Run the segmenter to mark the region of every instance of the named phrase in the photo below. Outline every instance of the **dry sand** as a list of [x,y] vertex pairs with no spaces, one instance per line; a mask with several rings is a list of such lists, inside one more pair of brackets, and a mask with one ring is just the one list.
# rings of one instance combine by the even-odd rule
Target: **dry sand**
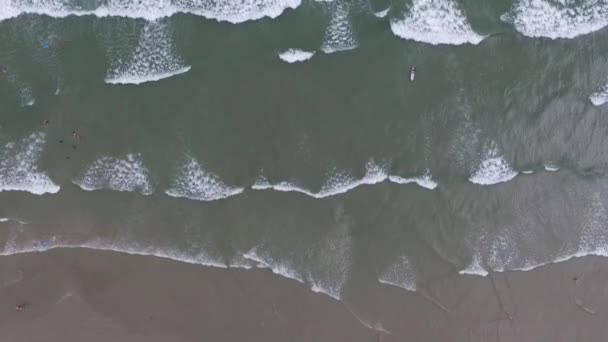
[[[279,277],[266,270],[215,269],[157,258],[79,249],[62,249],[47,252],[0,257],[0,341],[18,342],[51,341],[74,342],[171,341],[300,341],[304,342],[369,341],[517,341],[554,342],[607,341],[608,334],[608,259],[588,257],[543,267],[529,272],[512,272],[493,274],[486,278],[455,275],[436,280],[415,293],[388,286],[355,290],[345,294],[346,305],[325,295],[312,292],[300,283]],[[374,315],[391,334],[382,334],[365,326],[351,311],[361,318]],[[26,304],[22,311],[14,310],[18,304]]]

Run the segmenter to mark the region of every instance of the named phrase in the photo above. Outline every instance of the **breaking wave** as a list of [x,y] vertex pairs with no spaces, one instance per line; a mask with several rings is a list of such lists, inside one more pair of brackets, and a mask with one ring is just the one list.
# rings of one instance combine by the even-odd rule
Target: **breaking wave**
[[218,200],[239,194],[245,189],[241,188],[228,186],[224,183],[214,174],[205,171],[199,163],[194,158],[190,157],[181,167],[177,177],[175,179],[171,188],[165,191],[166,194],[173,197],[183,197],[194,200],[209,201]]
[[594,106],[600,106],[608,102],[608,85],[605,85],[589,96],[589,99]]
[[177,57],[172,45],[169,35],[167,26],[160,22],[147,22],[142,30],[138,45],[127,63],[121,64],[118,61],[118,65],[109,70],[105,82],[112,84],[140,84],[145,82],[156,81],[184,73],[190,70],[190,66],[185,66],[181,58]]
[[608,2],[600,0],[518,0],[513,6],[510,11],[506,13],[501,17],[503,21],[508,22],[514,25],[515,29],[524,35],[531,37],[545,37],[553,39],[564,38],[569,39],[596,31],[602,28],[608,24]]
[[469,179],[470,182],[482,185],[491,185],[506,182],[512,179],[518,174],[499,153],[494,147],[487,153],[485,158],[476,169]]
[[321,48],[321,50],[327,54],[342,51],[354,49],[358,47],[358,42],[355,36],[350,19],[349,8],[345,3],[340,2],[332,6],[330,21],[325,31],[324,38]]
[[390,7],[384,10],[376,12],[374,12],[374,16],[378,18],[382,18],[386,17],[390,9]]
[[389,176],[388,178],[391,182],[399,184],[403,184],[414,183],[424,188],[431,190],[435,189],[437,187],[438,183],[432,179],[431,173],[427,170],[423,176],[411,178],[405,178],[398,176]]
[[368,162],[366,166],[366,173],[362,179],[356,179],[347,174],[341,173],[335,173],[326,181],[319,191],[314,192],[304,188],[288,182],[280,182],[272,185],[267,179],[261,176],[251,188],[255,190],[264,190],[271,189],[276,191],[289,192],[298,192],[316,198],[323,198],[345,193],[360,186],[377,184],[388,180],[394,183],[401,184],[415,183],[423,187],[431,190],[438,186],[428,171],[422,177],[409,178],[405,178],[398,176],[389,176],[386,172],[384,168],[372,162]]
[[302,62],[312,58],[315,53],[314,51],[310,52],[297,49],[289,49],[279,54],[279,58],[284,61],[288,63]]
[[390,22],[392,32],[401,38],[424,42],[435,45],[440,44],[445,44],[458,45],[467,43],[474,44],[480,43],[484,37],[476,33],[471,27],[463,12],[453,0],[414,0],[408,11],[402,19],[392,19]]
[[11,18],[27,13],[47,15],[53,17],[64,17],[72,15],[92,15],[100,17],[113,16],[136,18],[141,18],[149,20],[154,20],[180,13],[187,13],[221,21],[236,23],[259,19],[265,17],[275,18],[280,15],[288,8],[297,8],[302,0],[241,0],[237,1],[229,0],[142,0],[138,1],[128,0],[118,0],[85,2],[72,0],[0,0],[0,20]]
[[46,135],[43,133],[33,133],[28,137],[17,143],[10,142],[5,145],[0,155],[0,192],[5,191],[25,191],[33,194],[40,195],[47,193],[55,193],[59,191],[60,187],[53,182],[45,172],[39,171],[37,164],[44,147]]
[[112,157],[102,157],[89,166],[85,172],[78,178],[72,182],[84,190],[89,191],[103,189],[107,189],[115,191],[127,191],[131,192],[136,191],[146,195],[151,195],[154,191],[148,170],[143,163],[139,154],[130,154],[123,159]]

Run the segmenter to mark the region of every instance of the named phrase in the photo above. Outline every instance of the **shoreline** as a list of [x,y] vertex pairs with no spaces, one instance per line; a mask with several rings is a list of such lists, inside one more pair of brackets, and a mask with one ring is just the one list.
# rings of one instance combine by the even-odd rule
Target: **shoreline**
[[[349,288],[343,302],[309,290],[304,284],[274,275],[267,269],[222,269],[182,263],[166,259],[76,248],[0,257],[0,302],[5,304],[0,310],[0,339],[8,341],[134,341],[192,341],[209,340],[232,341],[486,341],[602,341],[608,330],[604,323],[608,303],[604,289],[608,287],[608,260],[600,257],[583,257],[522,272],[490,273],[488,277],[450,275],[423,285],[416,293],[391,286]],[[15,305],[25,304],[23,311],[15,311]]]

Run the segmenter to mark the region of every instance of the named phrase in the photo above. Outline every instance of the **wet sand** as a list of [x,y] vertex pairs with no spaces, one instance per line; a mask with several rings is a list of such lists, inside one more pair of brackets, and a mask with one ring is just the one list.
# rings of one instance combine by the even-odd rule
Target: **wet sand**
[[[512,272],[493,274],[486,278],[455,275],[437,279],[416,293],[382,285],[376,289],[352,291],[345,296],[346,305],[325,295],[312,292],[300,283],[279,277],[266,270],[217,269],[157,258],[81,249],[61,249],[42,253],[16,255],[0,258],[0,341],[89,341],[400,341],[605,341],[608,331],[606,323],[608,306],[608,259],[587,257],[547,266],[528,272]],[[389,333],[380,333],[365,326],[350,310],[361,318],[374,316]],[[14,310],[18,304],[26,304],[22,311]]]

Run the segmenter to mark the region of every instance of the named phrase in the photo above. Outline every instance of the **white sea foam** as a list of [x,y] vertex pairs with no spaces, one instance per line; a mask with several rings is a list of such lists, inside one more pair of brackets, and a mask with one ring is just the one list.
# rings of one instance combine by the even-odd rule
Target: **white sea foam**
[[594,106],[600,106],[608,102],[608,84],[602,87],[598,90],[589,96],[589,99]]
[[526,174],[531,174],[535,171],[531,170],[524,170],[526,171],[521,171],[521,173]]
[[254,248],[248,252],[243,254],[243,257],[254,262],[258,268],[267,268],[271,269],[273,273],[280,275],[287,278],[296,280],[304,284],[304,279],[298,272],[294,270],[294,267],[285,262],[277,261],[268,255],[258,250],[258,248]]
[[378,18],[382,18],[386,17],[390,9],[390,7],[384,10],[376,12],[373,14]]
[[263,267],[257,262],[250,259],[245,258],[241,253],[237,254],[232,258],[230,260],[228,267],[233,268],[239,268],[248,270],[254,268],[259,267],[257,268]]
[[175,197],[183,197],[194,200],[209,201],[218,200],[239,194],[245,189],[229,186],[222,182],[218,176],[204,170],[200,164],[193,157],[188,157],[187,161],[182,166],[170,189],[165,191],[166,194]]
[[412,265],[409,260],[406,256],[401,256],[397,261],[384,270],[384,272],[379,276],[378,281],[381,283],[399,287],[411,291],[416,291],[416,283],[415,276]]
[[156,81],[180,74],[184,73],[190,70],[190,66],[185,66],[181,58],[177,57],[171,42],[166,24],[157,21],[146,23],[140,36],[139,43],[131,57],[126,63],[114,62],[114,64],[118,64],[110,69],[106,78],[106,83],[115,84],[140,84],[146,82]]
[[[109,78],[105,80],[106,83],[113,84],[138,84],[157,81],[174,76],[184,73],[188,72],[190,69],[190,65],[176,70],[165,72],[143,75],[139,75],[130,73],[124,74],[114,78]],[[139,72],[144,70],[140,68],[141,65],[138,66]]]
[[522,264],[520,256],[519,244],[508,234],[496,235],[486,246],[487,250],[485,259],[487,267],[492,270],[498,272],[502,272],[506,270],[513,269]]
[[348,278],[350,270],[352,255],[352,236],[349,229],[348,218],[342,213],[335,217],[339,224],[331,230],[327,236],[306,253],[308,259],[303,263],[308,266],[307,279],[311,286],[312,291],[325,294],[339,301],[342,289]]
[[366,166],[366,173],[364,177],[360,179],[356,179],[347,174],[339,172],[333,173],[325,182],[318,192],[314,192],[304,188],[288,182],[282,182],[274,184],[270,183],[265,177],[260,177],[251,188],[255,190],[272,190],[284,192],[298,192],[316,198],[323,198],[345,193],[360,186],[377,184],[388,180],[394,183],[401,184],[415,183],[422,187],[432,190],[438,185],[433,179],[429,171],[420,177],[406,178],[387,174],[384,167],[380,166],[371,160]]
[[545,170],[551,172],[558,171],[560,169],[557,165],[550,163],[544,165]]
[[516,30],[529,37],[545,37],[553,39],[562,38],[572,38],[599,30],[608,24],[608,2],[601,0],[517,0],[509,12],[505,13],[501,18],[505,21],[513,24]]
[[292,48],[285,51],[279,54],[279,58],[284,61],[288,63],[302,62],[312,58],[315,53],[314,51],[311,52]]
[[342,288],[349,276],[351,262],[352,238],[349,232],[349,226],[347,222],[342,220],[342,216],[336,218],[337,224],[322,239],[304,249],[297,249],[291,253],[282,253],[280,258],[262,246],[255,247],[241,256],[250,263],[244,263],[243,260],[235,259],[236,267],[247,268],[251,267],[271,269],[273,273],[298,281],[309,286],[312,292],[323,293],[339,301]]
[[[0,256],[7,256],[26,253],[43,252],[60,248],[80,248],[103,251],[108,251],[133,255],[152,256],[186,263],[219,268],[242,268],[246,269],[257,268],[268,268],[275,274],[298,281],[303,284],[310,283],[312,291],[324,293],[339,300],[339,292],[346,279],[347,272],[339,270],[337,274],[332,270],[327,270],[327,275],[336,278],[331,280],[323,278],[317,278],[318,273],[309,273],[307,280],[288,262],[276,261],[270,255],[255,248],[246,253],[242,254],[242,258],[237,258],[228,265],[220,259],[209,254],[202,250],[194,253],[185,253],[176,249],[144,245],[137,242],[115,242],[98,239],[82,243],[70,243],[65,241],[60,237],[53,236],[44,239],[28,242],[7,241],[0,249]],[[344,262],[341,258],[345,257],[343,253],[337,253],[338,259],[333,260]],[[348,238],[346,243],[351,244]]]
[[4,146],[3,150],[0,150],[0,192],[5,191],[26,191],[34,194],[41,195],[47,193],[55,193],[59,191],[60,187],[51,180],[46,173],[38,170],[37,163],[43,150],[46,135],[43,133],[34,133],[29,136],[18,143],[9,143]]
[[30,107],[34,105],[35,103],[35,99],[33,96],[32,90],[28,87],[24,87],[19,90],[19,95],[22,108],[23,107]]
[[468,43],[473,44],[477,44],[485,38],[474,31],[465,16],[465,15],[454,0],[414,0],[402,19],[394,19],[390,21],[391,28],[394,34],[402,38],[423,42],[435,45],[440,44],[447,44],[458,45]]
[[337,173],[328,179],[316,195],[319,198],[332,196],[344,193],[357,187],[363,185],[371,185],[380,183],[386,180],[388,176],[386,173],[385,168],[373,162],[368,162],[366,166],[366,174],[362,179],[356,180],[349,175]]
[[350,19],[348,5],[340,2],[332,6],[331,19],[325,31],[324,39],[321,48],[322,51],[329,54],[330,53],[354,49],[358,46],[358,42],[355,37]]
[[297,8],[302,0],[241,0],[237,1],[231,0],[143,0],[139,1],[125,0],[117,0],[88,3],[71,0],[0,0],[0,20],[12,18],[25,13],[41,14],[53,17],[65,17],[71,15],[92,15],[100,17],[115,16],[154,20],[180,13],[189,13],[220,21],[236,23],[268,17],[274,18],[280,15],[288,8]]
[[472,183],[483,185],[491,185],[508,181],[514,178],[518,173],[512,169],[508,163],[499,153],[496,148],[492,148],[486,155],[484,159],[474,172],[469,179]]
[[190,254],[171,249],[166,249],[150,246],[144,246],[138,243],[96,241],[92,241],[80,244],[72,244],[61,241],[61,238],[51,237],[51,238],[32,242],[26,244],[18,243],[14,243],[5,244],[4,248],[0,251],[0,256],[6,256],[25,253],[42,252],[59,248],[80,248],[129,254],[131,255],[152,256],[186,263],[219,268],[225,268],[228,266],[220,260],[211,256],[203,251],[194,254]]
[[254,190],[265,190],[272,189],[273,187],[273,185],[268,181],[266,177],[262,176],[260,176],[251,187]]
[[402,184],[415,183],[420,186],[432,190],[437,187],[438,183],[432,179],[431,173],[427,170],[423,176],[411,178],[405,178],[398,176],[394,176],[392,175],[388,177],[390,181],[395,183]]
[[4,217],[5,218],[0,218],[0,223],[15,222],[19,224],[20,225],[24,225],[28,223],[20,219],[16,218]]
[[103,189],[107,189],[117,191],[136,191],[148,196],[154,191],[148,170],[143,163],[139,154],[134,154],[128,153],[124,159],[112,157],[102,157],[89,166],[83,174],[72,182],[84,190],[89,191]]
[[473,259],[468,267],[460,271],[459,270],[459,274],[486,276],[488,275],[488,273],[486,269],[481,265],[481,257],[480,255],[476,253],[473,257]]
[[276,184],[270,184],[265,178],[260,178],[252,187],[252,189],[260,190],[271,189],[284,192],[299,192],[315,198],[321,198],[328,197],[344,193],[361,185],[369,185],[379,183],[386,180],[387,176],[383,168],[370,161],[366,168],[366,175],[362,178],[358,180],[346,174],[340,173],[333,174],[324,184],[318,192],[313,192],[293,184],[287,182],[283,182]]
[[[531,261],[525,262],[522,266],[506,268],[493,266],[492,270],[498,272],[507,271],[529,271],[542,266],[564,262],[576,258],[591,256],[608,257],[608,212],[599,193],[595,193],[591,198],[591,203],[587,206],[586,221],[583,225],[577,250],[562,253],[550,260],[544,261]],[[471,274],[476,275],[485,276],[489,273],[481,266],[481,257],[476,253],[471,264],[467,269],[460,271],[461,274]],[[509,249],[511,254],[514,249],[512,245],[504,249]],[[509,263],[502,261],[503,265]]]
[[84,244],[70,247],[75,247],[88,248],[98,250],[112,251],[134,255],[151,256],[173,260],[191,264],[222,268],[227,268],[227,265],[217,258],[213,257],[204,251],[200,251],[196,253],[185,253],[174,249],[164,248],[160,248],[152,246],[145,246],[138,243],[133,243],[121,242],[117,243],[99,242],[89,242]]

